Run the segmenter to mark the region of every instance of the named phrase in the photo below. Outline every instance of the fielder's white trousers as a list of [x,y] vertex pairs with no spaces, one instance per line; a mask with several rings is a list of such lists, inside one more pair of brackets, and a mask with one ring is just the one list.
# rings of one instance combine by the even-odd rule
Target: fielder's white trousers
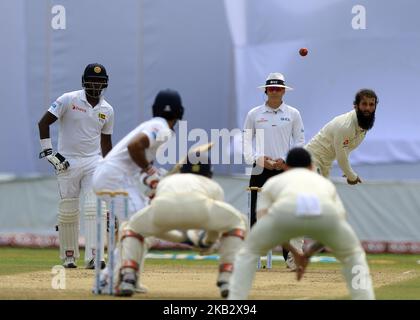
[[[131,217],[129,223],[124,229],[133,231],[139,234],[145,238],[145,244],[139,242],[137,238],[129,237],[125,238],[121,243],[121,257],[114,274],[117,279],[122,261],[129,260],[133,260],[140,264],[141,270],[148,247],[147,242],[151,236],[174,242],[181,242],[186,240],[185,236],[180,230],[189,230],[194,229],[206,230],[206,243],[213,243],[220,238],[223,233],[236,229],[246,230],[247,222],[244,216],[232,206],[224,202],[211,199],[202,194],[188,192],[182,193],[160,194],[153,199],[151,204]],[[222,238],[219,251],[220,257],[220,263],[233,263],[235,254],[243,240],[235,236]],[[218,281],[222,281],[228,282],[230,276],[230,272],[219,272]]]
[[208,238],[212,238],[211,236],[212,232],[216,238],[222,233],[238,228],[246,231],[246,221],[241,213],[229,204],[221,201],[215,201],[201,194],[188,192],[189,193],[177,193],[158,196],[152,200],[151,205],[136,214],[130,219],[129,228],[145,237],[152,236],[171,241],[176,239],[166,238],[167,231],[174,230],[181,230],[202,229],[208,231]]
[[289,239],[305,235],[320,242],[331,249],[336,257],[343,263],[343,273],[352,299],[374,299],[374,293],[364,250],[350,225],[346,222],[344,214],[337,211],[333,204],[322,202],[322,213],[318,216],[297,216],[295,202],[279,201],[270,208],[267,215],[258,220],[251,230],[242,247],[236,257],[230,288],[229,299],[234,300],[247,298],[251,289],[256,270],[257,258],[264,254],[270,249],[285,242]]

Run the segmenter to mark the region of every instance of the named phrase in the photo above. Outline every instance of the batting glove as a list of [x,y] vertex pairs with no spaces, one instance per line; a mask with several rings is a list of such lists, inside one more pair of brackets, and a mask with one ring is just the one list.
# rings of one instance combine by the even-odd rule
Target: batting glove
[[60,173],[66,170],[70,165],[68,161],[66,160],[64,156],[57,152],[53,153],[52,149],[48,148],[39,153],[39,157],[40,159],[46,157],[49,162],[53,165],[56,171],[56,173]]
[[142,183],[151,189],[156,189],[158,182],[163,178],[167,171],[166,170],[162,168],[158,169],[154,166],[150,166],[148,169],[143,172],[142,177]]

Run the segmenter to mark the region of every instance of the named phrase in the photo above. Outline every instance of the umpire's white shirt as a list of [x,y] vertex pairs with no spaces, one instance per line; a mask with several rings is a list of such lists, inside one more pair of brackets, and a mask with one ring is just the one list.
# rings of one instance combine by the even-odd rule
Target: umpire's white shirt
[[113,130],[114,116],[113,107],[102,98],[94,108],[88,103],[84,90],[80,90],[66,93],[59,97],[47,110],[59,119],[58,152],[67,158],[91,157],[101,154],[100,144],[101,134],[112,134]]
[[[244,156],[247,163],[252,164],[258,157],[267,156],[273,159],[277,159],[281,158],[285,160],[288,152],[292,147],[298,147],[303,146],[305,142],[304,133],[304,128],[301,116],[298,110],[284,103],[283,103],[276,109],[272,109],[265,104],[254,108],[250,110],[246,118],[244,126]],[[261,129],[264,131],[263,142],[256,130]],[[255,149],[253,146],[253,141],[255,141]]]
[[167,121],[163,118],[159,117],[155,117],[150,120],[143,123],[138,126],[119,142],[112,149],[101,162],[119,169],[119,171],[129,176],[137,175],[140,171],[140,169],[132,159],[128,151],[128,145],[132,139],[141,132],[147,135],[149,139],[149,146],[146,150],[146,159],[150,162],[156,159],[157,149],[164,143],[168,141],[173,136],[173,132],[169,127]]
[[315,135],[305,147],[311,154],[315,165],[319,167],[323,176],[328,177],[332,162],[336,159],[341,169],[348,179],[353,181],[357,178],[357,174],[352,169],[348,159],[350,152],[359,146],[365,137],[367,131],[359,127],[357,119],[356,111],[353,110],[349,112],[336,117],[322,128],[317,135]]

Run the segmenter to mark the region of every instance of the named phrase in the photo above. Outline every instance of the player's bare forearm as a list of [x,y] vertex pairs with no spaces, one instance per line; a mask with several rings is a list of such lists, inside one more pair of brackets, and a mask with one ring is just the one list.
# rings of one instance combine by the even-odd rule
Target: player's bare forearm
[[305,272],[307,266],[309,262],[309,257],[311,257],[306,254],[307,253],[303,254],[297,251],[297,249],[288,243],[283,243],[282,245],[283,249],[290,251],[293,255],[297,268],[296,272],[297,280],[301,280]]
[[50,132],[49,128],[51,124],[55,122],[57,119],[58,118],[51,113],[47,111],[38,123],[40,139],[45,139],[50,138]]
[[298,255],[300,254],[293,246],[288,243],[284,243],[280,246],[288,251],[289,251],[294,255]]
[[144,170],[149,166],[149,162],[147,161],[145,151],[149,146],[149,140],[147,136],[143,133],[140,133],[131,140],[128,145],[128,151],[131,158],[140,168]]
[[101,144],[102,156],[105,157],[109,152],[112,148],[112,140],[111,135],[103,134],[101,134]]
[[313,242],[305,252],[305,255],[309,257],[318,252],[324,248],[324,245],[322,243],[318,242]]

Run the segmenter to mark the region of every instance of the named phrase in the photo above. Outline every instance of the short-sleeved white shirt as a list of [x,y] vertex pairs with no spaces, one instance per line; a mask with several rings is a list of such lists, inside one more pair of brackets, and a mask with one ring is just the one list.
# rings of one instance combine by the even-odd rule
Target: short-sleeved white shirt
[[[251,163],[261,156],[268,156],[274,159],[282,158],[284,161],[288,152],[292,147],[300,147],[304,145],[305,141],[304,132],[304,128],[301,116],[298,110],[284,103],[282,103],[277,109],[273,109],[264,104],[250,110],[246,118],[244,126],[244,156],[247,163]],[[264,132],[264,141],[259,141],[256,130],[261,128]],[[253,146],[253,140],[255,140],[255,149]]]
[[95,156],[101,153],[100,142],[101,134],[112,134],[114,121],[114,112],[112,106],[102,98],[94,108],[88,103],[84,90],[80,90],[66,93],[59,97],[47,110],[59,119],[58,152],[65,157],[71,158]]
[[140,169],[136,163],[132,159],[128,151],[128,145],[133,138],[134,137],[141,132],[147,135],[149,139],[149,146],[146,150],[146,159],[150,162],[155,160],[157,149],[174,135],[174,132],[170,129],[166,120],[160,117],[153,117],[151,120],[144,122],[138,126],[122,139],[121,141],[117,143],[101,162],[102,163],[116,167],[123,173],[131,176],[139,173]]

